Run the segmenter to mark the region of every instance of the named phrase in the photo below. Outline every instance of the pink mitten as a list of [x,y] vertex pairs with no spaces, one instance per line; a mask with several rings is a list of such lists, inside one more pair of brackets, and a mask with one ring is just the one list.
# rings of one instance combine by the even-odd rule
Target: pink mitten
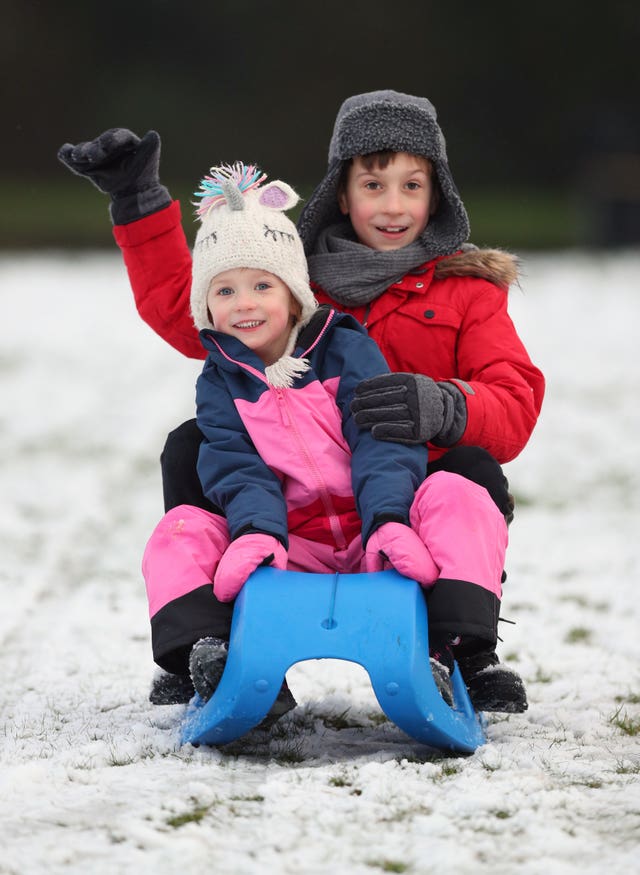
[[260,565],[269,564],[279,569],[285,570],[287,566],[287,552],[279,540],[269,535],[255,533],[244,535],[231,542],[222,556],[215,573],[213,582],[215,595],[222,602],[232,601],[237,595],[251,573]]
[[375,572],[393,567],[401,574],[416,581],[426,587],[430,586],[438,579],[440,572],[427,547],[410,527],[400,523],[391,522],[385,523],[372,534],[367,542],[363,565],[366,572]]

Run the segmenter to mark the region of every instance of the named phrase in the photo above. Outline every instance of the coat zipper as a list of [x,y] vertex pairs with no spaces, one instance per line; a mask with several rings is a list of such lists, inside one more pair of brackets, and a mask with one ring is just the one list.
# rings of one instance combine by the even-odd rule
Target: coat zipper
[[335,542],[340,549],[347,548],[347,542],[337,513],[321,472],[300,431],[293,417],[289,413],[289,405],[286,393],[279,389],[274,389],[279,407],[282,423],[293,432],[294,438],[310,472],[316,484]]

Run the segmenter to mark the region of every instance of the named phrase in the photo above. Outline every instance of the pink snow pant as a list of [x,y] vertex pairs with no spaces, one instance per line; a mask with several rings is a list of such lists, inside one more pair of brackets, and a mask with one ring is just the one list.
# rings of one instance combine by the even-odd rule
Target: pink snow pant
[[[501,593],[501,579],[508,537],[505,519],[485,488],[457,474],[439,470],[429,476],[418,489],[410,511],[410,523],[429,551],[440,574],[426,591],[431,631],[483,638],[495,644]],[[180,505],[167,512],[154,531],[146,547],[142,565],[147,591],[152,630],[152,644],[155,662],[170,671],[185,672],[190,647],[201,637],[212,635],[229,639],[232,606],[220,603],[213,594],[212,580],[219,561],[230,541],[226,519],[194,506]],[[288,569],[319,573],[356,573],[363,570],[364,550],[359,536],[341,550],[291,534],[289,538]]]

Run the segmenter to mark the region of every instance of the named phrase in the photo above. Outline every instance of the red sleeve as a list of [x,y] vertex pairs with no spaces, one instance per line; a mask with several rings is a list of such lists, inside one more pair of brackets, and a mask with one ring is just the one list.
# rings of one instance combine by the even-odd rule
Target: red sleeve
[[138,311],[143,320],[161,337],[185,356],[196,359],[206,359],[206,352],[202,346],[190,313],[191,255],[181,223],[181,213],[179,203],[175,200],[168,207],[127,225],[117,225],[113,228],[115,240],[122,251]]
[[539,415],[544,394],[545,382],[542,373],[532,362],[507,311],[507,293],[492,284],[484,283],[484,290],[478,288],[465,314],[458,338],[457,352],[458,374],[450,378],[466,395],[468,420],[461,444],[483,446],[500,462],[505,463],[516,457],[527,443]]

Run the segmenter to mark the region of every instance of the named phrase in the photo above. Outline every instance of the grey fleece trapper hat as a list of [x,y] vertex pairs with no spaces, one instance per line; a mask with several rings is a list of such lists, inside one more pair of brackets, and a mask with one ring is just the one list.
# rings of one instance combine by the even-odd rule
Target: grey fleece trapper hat
[[419,240],[431,255],[444,255],[457,251],[468,238],[470,229],[467,213],[453,180],[448,163],[445,140],[437,121],[436,111],[430,100],[389,90],[380,90],[350,97],[341,106],[337,116],[329,149],[329,165],[326,175],[309,199],[299,218],[298,229],[308,255],[313,254],[320,231],[345,220],[338,206],[338,186],[343,163],[352,158],[385,150],[410,153],[428,158],[433,164],[441,192],[440,203]]

